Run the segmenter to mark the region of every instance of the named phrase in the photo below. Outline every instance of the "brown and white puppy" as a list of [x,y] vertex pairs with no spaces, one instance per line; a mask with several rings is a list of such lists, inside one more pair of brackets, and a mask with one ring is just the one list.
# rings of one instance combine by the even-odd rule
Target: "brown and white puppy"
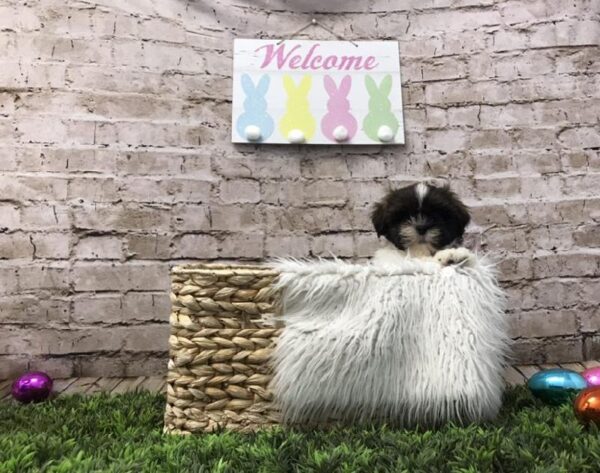
[[374,262],[389,262],[407,257],[432,258],[443,265],[456,264],[471,264],[474,260],[474,256],[469,250],[460,247],[465,229],[470,220],[468,209],[448,186],[439,187],[429,184],[419,183],[391,191],[376,205],[370,215],[378,237],[384,236],[389,243],[386,248],[379,249],[374,256]]

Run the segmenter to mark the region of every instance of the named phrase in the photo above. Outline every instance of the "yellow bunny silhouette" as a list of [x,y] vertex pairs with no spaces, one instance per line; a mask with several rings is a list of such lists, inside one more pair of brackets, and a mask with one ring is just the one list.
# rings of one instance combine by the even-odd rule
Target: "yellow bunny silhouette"
[[292,78],[288,75],[283,75],[283,83],[287,96],[286,111],[279,123],[279,130],[284,137],[290,139],[290,131],[297,136],[300,131],[303,136],[304,140],[309,140],[314,134],[316,127],[316,120],[310,111],[308,97],[312,82],[311,76],[303,76],[298,86],[296,86]]

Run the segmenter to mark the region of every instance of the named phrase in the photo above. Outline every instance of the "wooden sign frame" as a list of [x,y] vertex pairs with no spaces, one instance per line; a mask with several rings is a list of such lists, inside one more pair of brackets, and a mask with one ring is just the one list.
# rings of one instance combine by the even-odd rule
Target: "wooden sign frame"
[[398,43],[394,41],[371,41],[361,42],[339,41],[277,40],[235,39],[234,44],[234,57],[232,115],[232,143],[334,144],[367,145],[404,144],[404,130]]

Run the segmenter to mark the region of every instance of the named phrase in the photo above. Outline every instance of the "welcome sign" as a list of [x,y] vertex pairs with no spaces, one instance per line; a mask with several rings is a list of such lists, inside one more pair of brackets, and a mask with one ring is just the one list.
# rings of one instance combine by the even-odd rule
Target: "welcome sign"
[[343,41],[272,40],[239,40],[234,40],[234,56],[232,142],[239,143],[373,144],[404,144],[404,133],[398,43],[394,41],[349,42]]

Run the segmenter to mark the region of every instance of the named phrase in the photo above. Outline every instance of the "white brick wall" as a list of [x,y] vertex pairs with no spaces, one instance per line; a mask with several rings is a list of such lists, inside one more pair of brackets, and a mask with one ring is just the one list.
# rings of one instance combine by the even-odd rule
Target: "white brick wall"
[[[0,374],[0,378],[28,368],[49,369],[55,376],[148,374],[166,369],[169,263],[197,260],[255,260],[275,255],[328,256],[330,252],[359,261],[372,255],[378,244],[368,217],[370,205],[388,189],[424,177],[448,177],[473,209],[474,222],[467,241],[501,259],[502,280],[510,296],[510,313],[517,357],[523,362],[573,361],[600,356],[600,236],[600,6],[596,0],[517,0],[513,1],[433,0],[404,1],[376,0],[286,1],[216,0],[212,2],[98,0],[95,4],[38,0],[26,3],[8,0],[0,7]],[[232,39],[236,37],[278,37],[307,23],[313,15],[350,40],[397,39],[400,43],[407,142],[405,147],[356,147],[234,146],[229,142]],[[328,33],[311,28],[310,37],[329,39]]]

